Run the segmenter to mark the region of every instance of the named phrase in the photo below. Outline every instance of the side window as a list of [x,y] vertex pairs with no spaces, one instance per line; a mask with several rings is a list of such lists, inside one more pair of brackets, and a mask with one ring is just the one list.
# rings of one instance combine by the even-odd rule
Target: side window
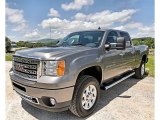
[[131,41],[129,36],[128,33],[122,32],[120,32],[121,37],[124,37],[126,40],[126,47],[132,46],[131,45]]
[[117,39],[118,35],[116,31],[113,31],[109,32],[109,33],[106,40],[106,44],[109,43],[116,43],[117,41]]

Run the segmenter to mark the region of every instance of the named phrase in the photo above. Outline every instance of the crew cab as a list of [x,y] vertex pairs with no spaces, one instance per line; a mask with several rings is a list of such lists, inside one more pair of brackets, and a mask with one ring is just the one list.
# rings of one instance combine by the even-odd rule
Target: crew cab
[[145,65],[148,60],[148,46],[144,45],[134,46],[128,32],[112,29],[100,29],[96,30],[90,30],[75,32],[71,33],[68,35],[56,45],[44,47],[21,50],[17,51],[13,56],[13,66],[9,73],[12,82],[13,88],[22,98],[24,100],[30,104],[41,109],[43,109],[55,112],[59,111],[70,110],[74,114],[79,117],[85,117],[91,114],[94,110],[99,99],[100,93],[100,89],[108,90],[108,89],[129,77],[133,76],[139,79],[143,79],[145,72]]

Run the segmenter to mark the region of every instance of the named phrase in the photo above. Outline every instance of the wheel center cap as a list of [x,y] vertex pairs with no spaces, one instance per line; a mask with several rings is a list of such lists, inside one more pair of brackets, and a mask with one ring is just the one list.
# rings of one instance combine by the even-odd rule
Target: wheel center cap
[[97,95],[97,91],[95,86],[93,85],[88,85],[90,86],[86,87],[83,93],[82,105],[85,110],[87,110],[91,108],[95,103]]

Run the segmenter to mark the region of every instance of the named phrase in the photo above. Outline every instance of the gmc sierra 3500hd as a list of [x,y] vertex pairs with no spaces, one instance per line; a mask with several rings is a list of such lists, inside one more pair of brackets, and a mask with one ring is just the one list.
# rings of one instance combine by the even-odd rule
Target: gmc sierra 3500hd
[[10,76],[14,90],[20,95],[23,100],[36,107],[54,112],[59,111],[69,110],[77,116],[81,117],[85,117],[89,115],[93,112],[95,108],[100,95],[100,89],[106,90],[117,84],[122,81],[129,77],[134,75],[136,78],[141,79],[144,77],[145,71],[145,64],[148,60],[148,46],[142,45],[138,46],[134,46],[128,33],[123,31],[111,29],[104,30],[100,29],[98,30],[90,30],[86,31],[74,32],[70,34],[62,40],[55,46],[50,46],[46,47],[36,48],[21,50],[17,51],[13,57],[13,66],[10,71]]

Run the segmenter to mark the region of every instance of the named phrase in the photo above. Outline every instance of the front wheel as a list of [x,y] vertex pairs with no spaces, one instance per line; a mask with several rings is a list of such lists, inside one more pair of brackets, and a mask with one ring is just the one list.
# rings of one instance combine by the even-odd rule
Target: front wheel
[[135,70],[135,77],[139,79],[140,79],[144,78],[145,72],[145,63],[146,62],[142,61],[140,66],[138,66],[140,67]]
[[94,110],[96,106],[97,102],[99,98],[99,94],[100,90],[99,87],[99,83],[96,78],[95,78],[91,76],[85,75],[81,77],[80,77],[77,82],[75,86],[75,88],[72,101],[69,110],[70,108],[70,111],[74,114],[79,117],[85,117],[91,114]]

